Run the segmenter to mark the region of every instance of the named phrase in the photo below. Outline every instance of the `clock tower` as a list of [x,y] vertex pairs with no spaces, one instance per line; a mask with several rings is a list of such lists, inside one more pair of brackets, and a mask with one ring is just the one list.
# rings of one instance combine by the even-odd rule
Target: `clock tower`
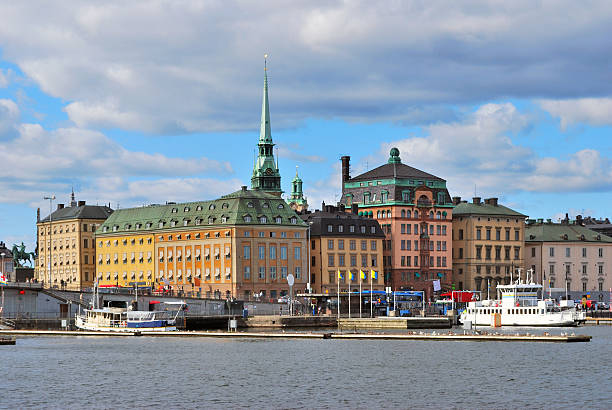
[[251,189],[260,190],[280,196],[282,194],[281,185],[281,178],[278,167],[278,162],[275,160],[273,150],[274,144],[272,140],[271,133],[268,97],[267,65],[265,62],[264,73],[264,84],[261,123],[260,135],[258,145],[258,155],[255,161],[251,181]]

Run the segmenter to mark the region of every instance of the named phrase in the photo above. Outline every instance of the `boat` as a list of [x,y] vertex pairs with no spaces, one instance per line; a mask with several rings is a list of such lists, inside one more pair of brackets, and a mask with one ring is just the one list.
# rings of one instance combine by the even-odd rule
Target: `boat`
[[98,297],[97,292],[97,287],[95,286],[90,309],[85,309],[83,313],[77,313],[75,319],[75,325],[78,329],[90,331],[121,332],[164,332],[177,330],[177,319],[185,304],[184,302],[160,302],[159,305],[169,305],[175,309],[169,310],[145,311],[136,310],[127,302],[118,302],[110,303],[106,306],[102,307],[97,306]]
[[460,316],[460,321],[465,324],[470,321],[472,325],[483,326],[526,326],[563,327],[576,326],[585,319],[573,304],[567,303],[559,304],[551,299],[541,299],[537,296],[542,292],[543,286],[533,282],[533,271],[529,269],[525,282],[521,279],[519,270],[518,280],[506,285],[497,285],[497,292],[502,297],[495,300],[470,301]]

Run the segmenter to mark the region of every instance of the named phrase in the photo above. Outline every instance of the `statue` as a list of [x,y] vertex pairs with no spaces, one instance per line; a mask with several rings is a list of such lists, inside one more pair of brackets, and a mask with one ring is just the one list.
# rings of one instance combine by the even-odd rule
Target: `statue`
[[36,255],[32,252],[26,252],[26,247],[22,241],[20,246],[13,244],[12,250],[14,266],[17,267],[23,267],[21,261],[30,263],[30,267],[32,267]]

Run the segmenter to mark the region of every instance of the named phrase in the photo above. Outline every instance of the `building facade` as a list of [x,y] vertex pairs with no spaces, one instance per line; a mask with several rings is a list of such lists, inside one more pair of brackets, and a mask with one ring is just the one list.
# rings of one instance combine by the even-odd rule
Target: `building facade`
[[37,222],[37,232],[38,254],[35,265],[35,278],[46,286],[76,290],[93,286],[96,269],[96,249],[94,245],[94,237],[96,229],[114,212],[109,206],[87,205],[85,201],[75,201],[73,192],[70,205],[66,207],[62,204],[58,204],[56,210],[45,218]]
[[424,290],[431,296],[434,280],[440,280],[443,289],[450,289],[452,282],[452,220],[453,208],[447,188],[445,180],[401,163],[398,148],[392,148],[388,163],[353,178],[349,175],[350,168],[348,156],[342,157],[342,203],[349,207],[357,205],[359,215],[366,216],[377,220],[385,234],[383,250],[383,266],[386,285],[398,289]]
[[287,278],[290,273],[295,277],[295,292],[306,291],[307,275],[306,236],[307,226],[281,197],[258,190],[243,189],[215,200],[177,204],[170,204],[118,210],[98,229],[96,246],[98,250],[97,277],[102,287],[131,287],[135,285],[157,289],[162,288],[194,293],[202,297],[232,297],[249,300],[255,295],[265,299],[274,299],[286,294],[289,289]]
[[[339,208],[325,204],[322,210],[300,215],[310,227],[310,262],[311,284],[312,292],[320,294],[337,294],[339,280],[340,292],[347,292],[350,286],[352,290],[358,289],[361,281],[363,291],[370,289],[370,283],[374,290],[384,290],[384,278],[382,273],[383,243],[385,236],[376,220],[344,211],[344,206]],[[366,274],[366,278],[361,277],[360,270]],[[342,274],[342,278],[338,279],[338,270]],[[372,271],[376,272],[372,277]]]
[[498,203],[498,198],[485,199],[483,203],[479,197],[474,197],[472,203],[463,202],[458,196],[452,199],[455,204],[453,216],[453,262],[454,276],[457,289],[483,291],[482,297],[486,297],[486,292],[490,290],[490,296],[495,298],[497,285],[510,283],[511,271],[516,275],[517,268],[523,269],[525,265],[524,254],[525,235],[524,224],[526,216]]
[[0,241],[0,273],[3,274],[8,282],[13,282],[16,280],[15,275],[14,263],[13,259],[13,255],[11,250],[7,248],[5,243]]
[[569,296],[574,299],[579,299],[588,295],[592,300],[609,302],[609,291],[612,286],[612,238],[566,220],[561,223],[555,223],[540,219],[527,221],[526,232],[526,266],[535,270],[537,279],[547,288],[553,288],[558,293],[563,293],[567,288]]

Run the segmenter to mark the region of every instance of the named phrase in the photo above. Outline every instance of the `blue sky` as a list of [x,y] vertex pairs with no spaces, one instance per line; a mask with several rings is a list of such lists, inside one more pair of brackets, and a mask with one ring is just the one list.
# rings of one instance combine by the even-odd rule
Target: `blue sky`
[[566,213],[610,217],[612,182],[612,83],[609,69],[612,7],[607,1],[593,1],[587,9],[574,2],[502,2],[466,1],[454,6],[435,2],[401,2],[375,6],[370,2],[269,2],[266,7],[230,1],[115,2],[93,5],[65,0],[52,5],[37,1],[0,6],[5,22],[0,29],[0,162],[4,168],[0,186],[0,240],[34,246],[36,207],[48,214],[48,204],[41,197],[53,193],[66,204],[73,186],[79,200],[118,207],[213,198],[249,184],[260,119],[264,53],[268,53],[272,134],[279,151],[284,190],[288,191],[297,165],[312,208],[338,199],[340,183],[339,156],[350,154],[353,176],[386,162],[391,146],[399,146],[403,162],[448,180],[449,193],[465,198],[497,196],[501,202],[532,217],[557,218]]

